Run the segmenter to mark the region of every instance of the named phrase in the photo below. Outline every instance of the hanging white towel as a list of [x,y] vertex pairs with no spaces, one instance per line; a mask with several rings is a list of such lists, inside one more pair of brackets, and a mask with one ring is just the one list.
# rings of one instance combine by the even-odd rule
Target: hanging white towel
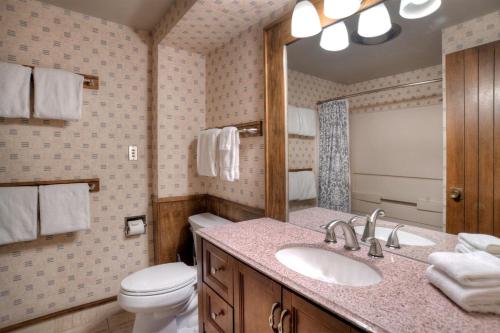
[[461,285],[433,266],[429,266],[426,272],[426,276],[429,281],[438,288],[455,303],[467,311],[491,313],[500,314],[500,287],[478,288],[461,286]]
[[429,255],[428,260],[429,264],[433,265],[438,269],[462,285],[470,287],[493,287],[500,286],[500,259],[492,255],[482,251],[475,251],[477,252],[465,253],[443,252],[435,252]]
[[458,240],[467,246],[496,255],[500,255],[500,238],[495,237],[490,235],[480,234],[462,233],[458,233]]
[[30,105],[29,96],[30,88],[31,68],[24,66],[10,63],[0,62],[0,117],[13,118],[29,118],[30,114]]
[[82,111],[82,104],[83,76],[62,70],[57,69],[39,68],[34,68],[34,85],[35,89],[34,114],[35,118],[67,120],[80,120]]
[[21,187],[0,187],[0,245],[16,242],[33,240],[37,238],[37,219],[38,197],[38,188],[35,186],[25,186]]
[[198,175],[203,176],[213,177],[217,176],[217,140],[221,130],[216,128],[210,129],[199,132],[197,146],[197,167]]
[[291,105],[288,105],[287,112],[287,130],[288,134],[292,134],[299,135],[300,133],[300,123],[299,112],[299,108],[296,107]]
[[317,193],[315,177],[314,173],[311,171],[301,171],[299,172],[289,172],[289,201],[296,200],[304,200],[313,199],[317,197]]
[[90,228],[89,187],[87,183],[79,183],[75,184],[68,184],[39,186],[40,215],[41,235],[50,235],[71,232],[88,229]]
[[317,120],[318,116],[316,111],[314,110],[309,109],[305,108],[300,108],[299,111],[300,129],[299,134],[303,136],[308,136],[312,137],[316,136],[317,122]]
[[240,140],[238,130],[236,127],[224,127],[219,136],[219,157],[220,161],[219,165],[220,173],[220,177],[222,180],[231,181],[231,182],[239,179],[239,150]]

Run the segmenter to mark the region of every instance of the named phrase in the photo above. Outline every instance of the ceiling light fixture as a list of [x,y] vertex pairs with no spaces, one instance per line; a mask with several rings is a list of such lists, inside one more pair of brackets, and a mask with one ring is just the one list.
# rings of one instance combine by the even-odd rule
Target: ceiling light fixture
[[408,19],[416,19],[424,17],[429,15],[433,13],[440,8],[441,4],[441,0],[401,0],[400,6],[400,10],[399,12],[402,17]]
[[341,51],[349,46],[349,39],[348,32],[346,26],[344,22],[339,22],[324,29],[321,36],[320,45],[322,48],[328,51]]
[[383,2],[361,13],[359,18],[358,25],[358,34],[363,37],[375,37],[381,35],[385,33],[391,29],[392,25],[389,13]]
[[321,25],[319,17],[315,7],[310,1],[306,0],[299,0],[295,6],[293,11],[292,18],[292,22],[291,33],[293,37],[299,38],[303,38],[312,36],[318,34],[321,30]]
[[361,4],[361,0],[324,0],[324,15],[329,18],[334,19],[341,19],[353,15],[359,9]]

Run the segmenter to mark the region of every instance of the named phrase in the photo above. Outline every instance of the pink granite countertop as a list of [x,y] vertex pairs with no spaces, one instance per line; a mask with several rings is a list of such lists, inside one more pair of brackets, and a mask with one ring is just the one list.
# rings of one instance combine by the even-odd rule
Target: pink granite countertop
[[[440,251],[448,251],[453,252],[458,241],[456,235],[449,234],[442,232],[406,225],[401,231],[412,233],[426,238],[434,242],[435,246],[411,246],[402,244],[400,249],[393,249],[385,247],[385,241],[379,240],[384,250],[390,252],[425,262],[427,262],[428,255],[433,252]],[[346,221],[356,215],[331,210],[323,208],[315,207],[289,213],[289,222],[296,225],[324,233],[324,230],[319,226],[325,224],[334,219],[341,219]],[[379,218],[377,221],[377,226],[382,227],[394,228],[397,224]],[[364,222],[355,221],[354,225],[364,225]],[[342,233],[337,233],[338,237],[342,238]],[[358,239],[361,237],[358,234]]]
[[[234,224],[201,229],[197,231],[200,236],[273,279],[363,329],[373,332],[486,332],[490,333],[498,331],[500,327],[500,316],[464,312],[438,290],[428,283],[424,275],[427,264],[387,252],[384,259],[368,258],[366,246],[359,251],[352,252],[344,250],[342,239],[336,244],[324,244],[323,235],[315,231],[267,218],[263,218]],[[378,284],[366,287],[351,287],[328,283],[308,278],[285,267],[275,257],[275,253],[280,249],[294,245],[302,245],[324,248],[345,255],[366,263],[383,273],[383,280]]]

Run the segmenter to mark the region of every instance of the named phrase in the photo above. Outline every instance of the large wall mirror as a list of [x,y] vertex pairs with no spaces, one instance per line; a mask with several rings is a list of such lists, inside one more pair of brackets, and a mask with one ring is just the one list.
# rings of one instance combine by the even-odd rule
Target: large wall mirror
[[[448,52],[443,45],[454,42],[446,30],[499,9],[500,5],[497,0],[480,0],[473,7],[468,0],[443,0],[440,9],[431,15],[417,19],[403,18],[400,13],[400,0],[362,1],[361,14],[352,15],[339,23],[324,17],[322,1],[313,1],[320,16],[323,32],[311,37],[298,39],[291,37],[288,17],[266,31],[267,155],[267,200],[269,216],[294,223],[308,214],[314,214],[313,208],[321,208],[346,214],[367,215],[377,207],[386,211],[385,220],[431,230],[446,231],[446,209],[451,203],[463,204],[464,192],[460,184],[451,193],[447,179],[447,154],[446,113],[446,60]],[[378,37],[366,37],[359,34],[360,18],[364,11],[382,2],[387,9],[392,26],[390,30]],[[338,34],[334,42],[328,42],[327,33]],[[280,156],[281,146],[285,147],[284,156]],[[275,179],[286,180],[283,185]]]

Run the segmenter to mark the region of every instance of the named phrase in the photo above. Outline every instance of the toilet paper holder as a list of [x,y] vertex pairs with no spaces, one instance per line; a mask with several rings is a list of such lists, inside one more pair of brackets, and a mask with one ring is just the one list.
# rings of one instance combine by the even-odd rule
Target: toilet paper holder
[[[141,215],[137,216],[125,217],[125,225],[124,230],[126,238],[127,237],[133,237],[142,234],[146,234],[147,230],[147,228],[146,215]],[[142,221],[144,229],[144,231],[140,233],[131,233],[130,227],[130,223],[128,222],[136,221],[138,220]]]

